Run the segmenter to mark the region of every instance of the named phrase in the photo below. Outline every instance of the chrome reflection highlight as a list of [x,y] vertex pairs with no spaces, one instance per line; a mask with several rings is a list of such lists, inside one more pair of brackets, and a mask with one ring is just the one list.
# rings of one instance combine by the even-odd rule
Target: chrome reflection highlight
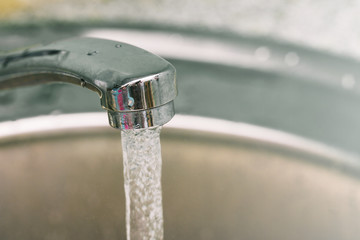
[[108,115],[109,121],[111,126],[115,128],[120,128],[125,130],[132,129],[149,128],[151,127],[164,125],[167,121],[173,117],[175,113],[174,110],[174,106],[173,101],[162,106],[154,108],[138,111],[119,112],[115,111],[108,111]]
[[0,55],[0,90],[52,82],[64,82],[79,85],[98,93],[103,108],[107,110],[111,127],[125,129],[154,127],[165,124],[174,116],[173,101],[177,94],[175,75],[175,69],[170,63],[158,56],[141,49],[125,43],[93,38],[74,38],[15,52]]

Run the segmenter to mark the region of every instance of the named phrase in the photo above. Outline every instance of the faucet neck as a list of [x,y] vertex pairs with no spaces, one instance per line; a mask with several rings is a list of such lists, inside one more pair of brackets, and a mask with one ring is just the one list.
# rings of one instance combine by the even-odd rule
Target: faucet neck
[[161,125],[170,120],[174,114],[173,101],[177,94],[175,75],[175,68],[165,60],[144,50],[125,43],[93,38],[74,38],[45,45],[7,54],[0,57],[0,89],[12,88],[20,86],[40,84],[50,82],[65,82],[79,85],[96,92],[100,97],[102,107],[108,111],[110,125],[116,128],[126,129],[151,127]]

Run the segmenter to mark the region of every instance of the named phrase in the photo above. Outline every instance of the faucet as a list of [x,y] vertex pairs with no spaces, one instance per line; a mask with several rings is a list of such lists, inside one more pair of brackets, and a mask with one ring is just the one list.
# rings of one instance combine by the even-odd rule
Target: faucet
[[107,110],[110,125],[115,128],[126,129],[139,129],[160,126],[169,121],[174,115],[174,106],[173,101],[177,94],[175,68],[167,61],[147,51],[125,43],[95,38],[73,38],[41,46],[36,46],[23,50],[11,52],[0,56],[0,90],[54,82],[63,82],[79,85],[95,92],[99,95],[101,106]]

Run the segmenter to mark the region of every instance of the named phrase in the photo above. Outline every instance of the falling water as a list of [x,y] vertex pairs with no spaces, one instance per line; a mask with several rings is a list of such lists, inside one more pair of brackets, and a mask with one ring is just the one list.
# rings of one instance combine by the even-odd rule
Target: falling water
[[123,156],[124,166],[124,181],[126,201],[126,220],[127,240],[163,240],[163,221],[162,202],[161,179],[161,168],[162,162],[161,157],[160,134],[161,127],[156,128],[136,130],[122,130],[122,137]]

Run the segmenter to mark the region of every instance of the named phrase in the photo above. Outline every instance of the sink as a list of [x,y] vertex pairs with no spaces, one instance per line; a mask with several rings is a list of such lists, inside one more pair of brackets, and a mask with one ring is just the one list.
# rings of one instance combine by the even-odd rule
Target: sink
[[[162,129],[163,178],[163,194],[165,239],[317,239],[357,239],[360,234],[360,165],[358,144],[360,140],[360,110],[359,87],[355,80],[359,78],[358,60],[275,40],[223,33],[178,29],[122,29],[98,25],[97,29],[87,26],[62,24],[61,28],[34,26],[30,29],[5,27],[1,30],[0,48],[4,50],[35,43],[40,39],[48,41],[75,36],[92,36],[132,42],[164,57],[176,66],[179,91],[179,97],[175,100],[176,117]],[[125,239],[125,213],[120,132],[109,127],[96,95],[76,86],[61,84],[54,84],[0,91],[0,239],[45,239],[52,240],[75,239]]]
[[[48,43],[61,39],[79,36],[103,38],[127,42],[148,50],[163,57],[174,65],[177,70],[177,82],[179,94],[175,102],[176,113],[215,118],[251,124],[290,133],[323,143],[356,155],[360,155],[358,144],[360,140],[360,129],[357,125],[360,121],[360,85],[356,83],[360,76],[359,64],[356,59],[290,43],[282,42],[267,38],[236,34],[222,31],[218,32],[199,29],[158,28],[154,27],[146,29],[137,26],[123,28],[105,24],[96,25],[98,26],[62,23],[58,25],[53,24],[28,27],[15,25],[5,26],[0,29],[1,38],[0,43],[0,50],[8,50],[30,46],[40,42]],[[76,86],[56,83],[4,91],[0,91],[0,122],[35,116],[64,113],[97,112],[103,111],[99,105],[99,98],[94,94]]]
[[[165,229],[165,239],[355,239],[359,236],[360,208],[360,166],[350,156],[298,137],[254,126],[234,123],[232,133],[227,132],[223,121],[187,116],[177,116],[162,132],[163,175],[162,180]],[[93,120],[81,127],[71,128],[71,116],[64,115],[45,117],[51,118],[54,126],[42,131],[25,131],[23,126],[30,126],[33,119],[5,123],[9,129],[15,126],[23,131],[0,137],[0,213],[0,239],[125,239],[125,223],[121,144],[119,131],[107,127],[106,116],[99,114],[88,115],[83,118]],[[216,131],[207,130],[196,123],[205,121],[216,127]],[[186,124],[193,127],[187,129]],[[246,128],[246,131],[237,131]]]

